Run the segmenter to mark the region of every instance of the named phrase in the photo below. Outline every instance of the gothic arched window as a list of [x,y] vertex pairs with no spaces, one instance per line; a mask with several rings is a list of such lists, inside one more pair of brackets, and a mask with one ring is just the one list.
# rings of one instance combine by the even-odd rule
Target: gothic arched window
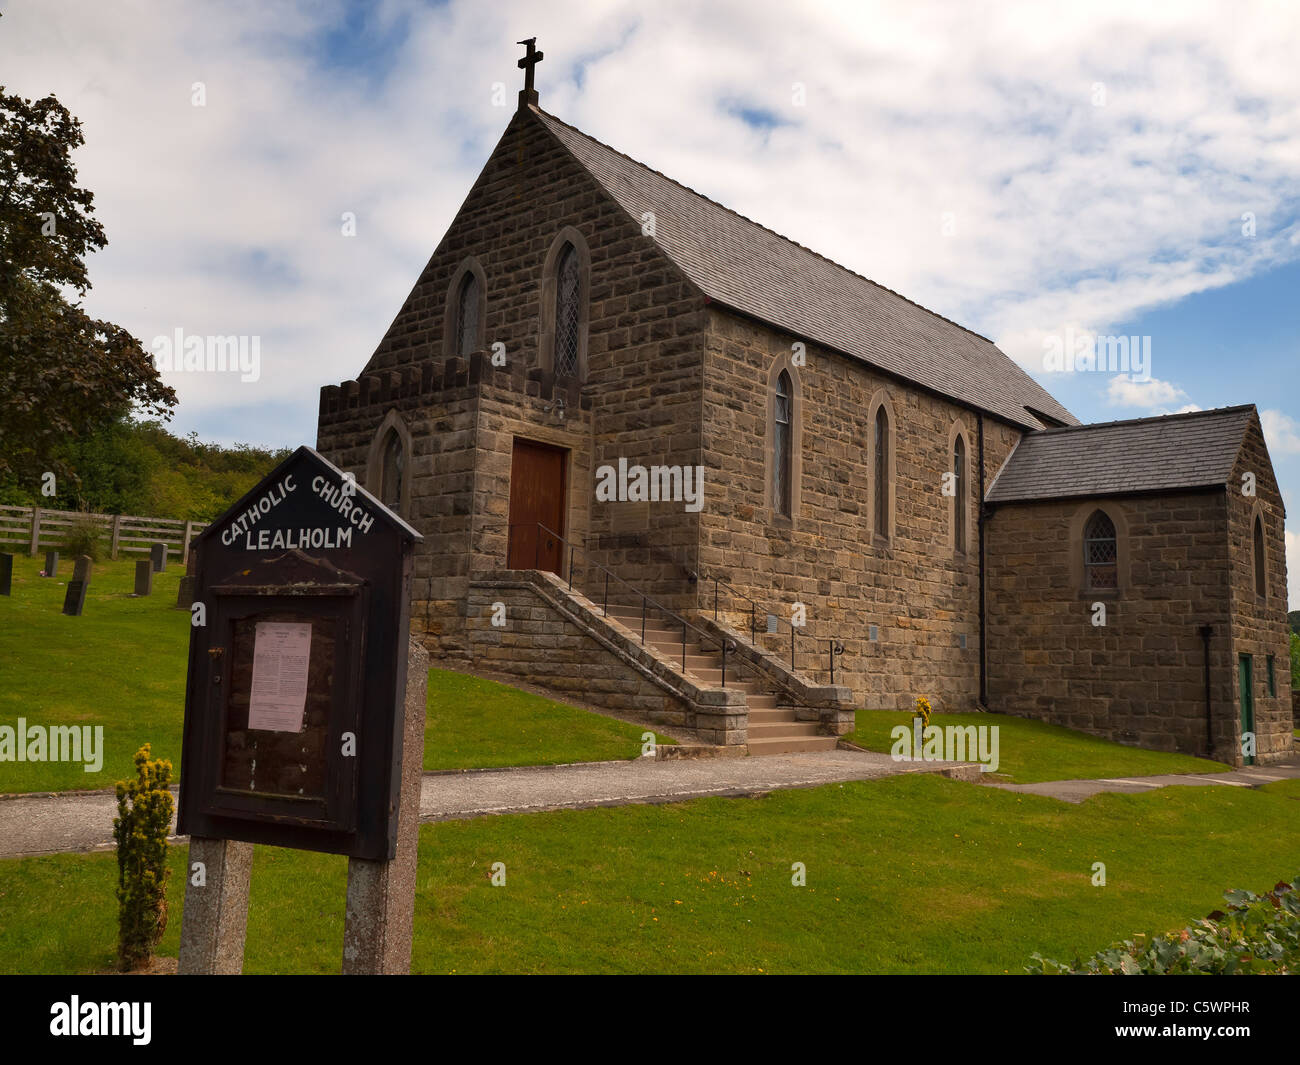
[[480,293],[479,280],[475,273],[467,270],[461,281],[456,302],[456,320],[455,353],[462,356],[470,354],[481,349],[479,315]]
[[1086,588],[1094,590],[1109,590],[1118,588],[1118,557],[1116,529],[1112,520],[1103,510],[1097,510],[1088,519],[1084,532],[1084,563]]
[[883,403],[877,410],[874,422],[874,454],[875,504],[874,525],[876,536],[889,537],[889,494],[890,490],[889,477],[889,418]]
[[1257,595],[1262,597],[1267,595],[1265,542],[1261,516],[1256,515],[1254,525],[1253,544],[1255,587]]
[[400,511],[401,504],[402,476],[405,459],[402,441],[395,429],[390,428],[383,444],[381,456],[380,499],[386,505],[395,511]]
[[786,517],[792,516],[793,448],[793,392],[791,379],[788,372],[783,370],[777,379],[775,397],[772,468],[773,472],[772,501],[775,512]]
[[579,376],[579,347],[581,316],[581,272],[578,252],[571,243],[566,243],[560,254],[556,274],[556,291],[554,369],[557,378]]
[[966,529],[968,508],[967,495],[966,453],[964,439],[958,434],[954,443],[953,455],[954,497],[954,545],[957,552],[966,553]]

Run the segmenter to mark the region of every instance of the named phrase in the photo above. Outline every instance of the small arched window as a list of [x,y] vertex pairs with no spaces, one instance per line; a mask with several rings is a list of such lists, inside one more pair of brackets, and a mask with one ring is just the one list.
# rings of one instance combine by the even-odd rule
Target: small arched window
[[874,524],[876,536],[887,537],[889,533],[889,422],[886,410],[883,404],[877,410],[874,423],[875,489],[875,505]]
[[395,429],[390,428],[382,448],[380,488],[380,498],[383,503],[395,511],[400,511],[401,503],[402,476],[404,463],[404,452],[401,439]]
[[782,369],[776,383],[774,416],[772,501],[777,514],[787,517],[792,516],[793,398],[792,382],[788,372]]
[[1117,589],[1118,585],[1118,556],[1116,531],[1112,519],[1103,511],[1097,510],[1089,518],[1084,530],[1084,563],[1087,588],[1093,590]]
[[581,314],[581,272],[578,252],[571,243],[566,243],[560,254],[556,274],[556,299],[554,364],[556,377],[576,377],[579,372],[579,349]]
[[954,544],[957,552],[966,553],[966,531],[968,504],[966,497],[966,486],[967,482],[965,445],[962,437],[958,435],[954,443],[953,456],[954,522]]
[[481,349],[479,316],[480,290],[478,277],[471,271],[466,271],[460,285],[456,301],[456,320],[455,353],[462,356],[470,354]]
[[1267,593],[1265,542],[1261,516],[1256,515],[1254,524],[1253,543],[1255,589],[1258,596],[1265,597]]

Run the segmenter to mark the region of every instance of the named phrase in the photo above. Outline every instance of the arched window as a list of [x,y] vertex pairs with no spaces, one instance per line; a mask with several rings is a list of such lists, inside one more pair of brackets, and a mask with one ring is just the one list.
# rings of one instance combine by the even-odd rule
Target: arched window
[[1118,556],[1116,531],[1112,519],[1103,511],[1097,510],[1089,518],[1084,530],[1084,563],[1086,588],[1094,590],[1116,589],[1118,585]]
[[954,443],[953,455],[954,521],[954,545],[957,552],[966,553],[966,531],[968,504],[966,497],[967,486],[966,459],[964,439],[958,434]]
[[400,511],[402,499],[402,478],[404,463],[404,451],[402,441],[395,429],[390,428],[384,441],[381,454],[380,500],[394,511]]
[[579,347],[581,312],[581,272],[578,254],[572,243],[566,243],[561,252],[557,268],[555,327],[555,373],[558,378],[577,376],[579,371]]
[[1263,597],[1267,595],[1265,542],[1261,516],[1256,515],[1254,524],[1253,541],[1255,588],[1257,595]]
[[466,271],[461,281],[456,302],[456,320],[455,353],[462,356],[470,354],[481,349],[479,313],[480,289],[478,277],[471,271]]
[[883,404],[877,409],[874,423],[875,489],[875,504],[874,525],[876,535],[884,537],[889,536],[889,422],[886,410]]
[[793,394],[792,383],[788,372],[783,369],[777,380],[775,396],[772,468],[773,472],[772,499],[775,512],[786,517],[792,517],[792,495],[793,473],[792,465],[793,439]]

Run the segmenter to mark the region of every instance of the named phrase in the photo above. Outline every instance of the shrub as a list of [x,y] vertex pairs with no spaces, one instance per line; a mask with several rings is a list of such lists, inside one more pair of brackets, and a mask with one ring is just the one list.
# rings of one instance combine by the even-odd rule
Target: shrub
[[67,555],[74,557],[85,555],[97,563],[101,559],[101,539],[104,527],[87,513],[82,513],[74,517],[65,535],[60,550]]
[[1241,889],[1224,893],[1228,911],[1215,911],[1192,926],[1138,944],[1129,939],[1099,952],[1086,961],[1077,960],[1070,966],[1034,953],[1026,971],[1038,974],[1111,974],[1134,975],[1181,974],[1277,974],[1300,973],[1300,876],[1290,883],[1280,882],[1263,897]]
[[146,965],[165,930],[167,917],[165,882],[168,875],[166,842],[172,814],[172,798],[167,788],[173,770],[170,761],[150,760],[151,746],[145,743],[134,757],[137,780],[117,783],[118,817],[113,821],[119,871],[119,936],[118,953],[120,966],[125,971]]

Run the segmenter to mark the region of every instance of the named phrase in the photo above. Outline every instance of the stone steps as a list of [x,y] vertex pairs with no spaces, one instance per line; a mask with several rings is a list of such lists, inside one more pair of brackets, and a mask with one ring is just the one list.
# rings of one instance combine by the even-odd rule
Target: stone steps
[[[748,753],[752,755],[780,754],[835,749],[837,737],[820,735],[818,722],[797,720],[793,709],[779,706],[779,696],[769,691],[761,679],[736,667],[728,661],[726,688],[745,693],[748,715]],[[687,630],[684,676],[703,687],[719,687],[722,682],[722,656],[716,648],[701,648],[698,633]],[[644,617],[644,644],[659,653],[681,671],[683,664],[681,627],[665,621],[655,610]],[[610,607],[608,619],[627,631],[636,642],[641,642],[643,620],[640,608]]]

